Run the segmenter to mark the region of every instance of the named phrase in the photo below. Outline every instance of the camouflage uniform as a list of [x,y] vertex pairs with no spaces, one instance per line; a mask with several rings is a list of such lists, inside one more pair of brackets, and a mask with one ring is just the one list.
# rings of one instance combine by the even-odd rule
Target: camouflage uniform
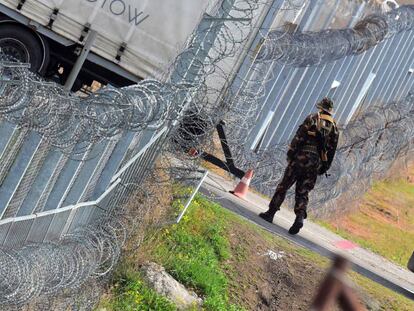
[[[289,147],[288,154],[288,165],[283,176],[269,205],[269,210],[267,213],[272,216],[278,211],[285,198],[288,189],[296,182],[295,201],[295,205],[294,210],[296,215],[302,211],[305,219],[307,216],[306,211],[308,203],[308,194],[314,187],[318,176],[327,172],[331,165],[334,157],[338,141],[339,134],[335,123],[324,122],[325,118],[332,118],[322,113],[309,115],[304,122],[299,128]],[[318,122],[322,122],[323,128],[327,130],[325,138],[327,157],[326,161],[321,161],[321,147],[318,136]]]

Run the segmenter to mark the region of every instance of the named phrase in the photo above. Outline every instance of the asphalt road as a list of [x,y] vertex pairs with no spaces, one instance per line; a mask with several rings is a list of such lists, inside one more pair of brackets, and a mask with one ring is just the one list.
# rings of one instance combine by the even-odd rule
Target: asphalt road
[[303,247],[316,252],[325,257],[331,258],[336,254],[341,254],[350,260],[353,264],[353,270],[390,289],[414,300],[414,274],[407,269],[399,266],[376,254],[362,248],[348,241],[320,226],[307,220],[304,227],[299,234],[295,236],[289,235],[287,231],[293,222],[295,217],[293,212],[287,209],[283,208],[277,213],[273,224],[268,223],[257,216],[258,213],[267,210],[268,201],[261,197],[255,194],[250,192],[244,201],[228,192],[234,188],[234,184],[214,174],[210,174],[199,191],[224,207],[234,212],[273,233]]

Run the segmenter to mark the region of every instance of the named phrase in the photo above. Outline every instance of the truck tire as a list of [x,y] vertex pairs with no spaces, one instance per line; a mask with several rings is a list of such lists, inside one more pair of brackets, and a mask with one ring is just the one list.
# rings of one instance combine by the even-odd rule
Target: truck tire
[[5,54],[10,56],[11,58],[20,62],[31,63],[31,71],[38,72],[47,65],[44,61],[44,50],[38,36],[30,30],[24,27],[6,23],[8,24],[0,25],[0,51]]

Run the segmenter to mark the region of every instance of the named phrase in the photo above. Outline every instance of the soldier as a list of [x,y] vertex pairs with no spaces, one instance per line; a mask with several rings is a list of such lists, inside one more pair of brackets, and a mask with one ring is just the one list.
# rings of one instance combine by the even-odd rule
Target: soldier
[[332,116],[333,112],[333,102],[328,98],[324,98],[321,102],[317,103],[318,113],[309,115],[304,122],[299,128],[289,147],[287,154],[288,165],[283,176],[269,205],[269,210],[258,215],[272,224],[275,213],[279,210],[289,188],[296,182],[294,211],[296,215],[295,221],[289,231],[290,234],[297,234],[303,226],[303,222],[307,217],[308,194],[314,188],[318,175],[326,174],[332,163],[336,151],[339,135],[335,121]]

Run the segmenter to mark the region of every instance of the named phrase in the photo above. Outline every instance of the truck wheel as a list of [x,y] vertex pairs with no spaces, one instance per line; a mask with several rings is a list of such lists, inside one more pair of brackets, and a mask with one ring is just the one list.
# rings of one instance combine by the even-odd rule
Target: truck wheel
[[47,65],[43,63],[44,57],[44,51],[41,43],[34,33],[24,27],[17,25],[6,24],[0,26],[0,53],[3,53],[20,62],[31,63],[31,71],[35,72],[39,72],[43,67]]

